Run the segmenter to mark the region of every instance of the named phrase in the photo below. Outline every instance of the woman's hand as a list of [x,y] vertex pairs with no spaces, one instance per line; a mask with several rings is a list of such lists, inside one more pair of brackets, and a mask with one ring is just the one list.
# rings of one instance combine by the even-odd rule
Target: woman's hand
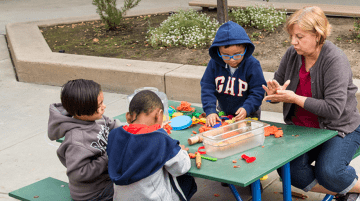
[[213,114],[209,114],[206,118],[206,124],[207,126],[211,126],[211,127],[215,125],[216,123],[216,121],[221,121],[221,120],[217,114],[215,113],[211,113]]
[[267,81],[267,86],[262,85],[263,88],[267,94],[268,95],[272,95],[277,93],[277,90],[286,90],[287,86],[290,84],[290,80],[287,80],[284,84],[283,86],[279,86],[281,85],[275,80],[271,80]]
[[245,119],[247,115],[247,113],[245,109],[241,107],[236,111],[235,115],[236,115],[234,118],[235,121],[239,121]]
[[271,100],[271,102],[278,102],[291,103],[295,103],[295,102],[298,97],[293,91],[289,90],[277,90],[277,93],[272,95],[269,95],[264,98],[265,102],[267,100]]

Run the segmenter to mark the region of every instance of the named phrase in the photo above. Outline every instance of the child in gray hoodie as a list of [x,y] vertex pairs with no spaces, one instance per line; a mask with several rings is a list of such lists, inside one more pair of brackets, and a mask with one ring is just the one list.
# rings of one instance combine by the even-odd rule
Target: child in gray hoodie
[[55,103],[50,105],[50,114],[48,124],[48,137],[52,140],[56,140],[65,136],[65,139],[57,150],[57,154],[61,162],[67,169],[67,175],[69,179],[69,185],[71,197],[75,200],[112,200],[114,192],[113,185],[108,173],[108,158],[106,152],[109,131],[121,125],[120,121],[111,119],[103,115],[106,107],[103,102],[104,98],[103,93],[99,84],[91,80],[78,79],[69,81],[62,87],[61,96],[61,103]]

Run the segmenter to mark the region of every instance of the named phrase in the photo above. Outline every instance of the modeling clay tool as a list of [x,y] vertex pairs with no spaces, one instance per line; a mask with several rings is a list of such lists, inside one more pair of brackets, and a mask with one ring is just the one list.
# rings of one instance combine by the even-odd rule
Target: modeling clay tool
[[255,161],[256,159],[256,157],[250,157],[244,154],[240,156],[248,163],[251,163]]
[[217,161],[217,158],[208,157],[201,155],[201,158],[204,159],[211,161]]
[[188,144],[191,145],[198,143],[204,142],[203,141],[203,140],[202,136],[198,135],[195,136],[188,139]]
[[195,154],[196,156],[196,160],[195,158],[197,168],[200,169],[201,165],[201,156],[199,152],[196,152]]

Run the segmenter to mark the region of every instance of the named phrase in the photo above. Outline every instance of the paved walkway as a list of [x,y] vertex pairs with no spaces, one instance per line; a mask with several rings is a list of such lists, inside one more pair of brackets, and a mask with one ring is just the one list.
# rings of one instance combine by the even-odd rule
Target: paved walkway
[[[9,192],[30,184],[50,176],[67,182],[65,169],[59,161],[56,155],[56,150],[59,144],[48,140],[47,135],[48,108],[51,103],[60,102],[60,87],[17,82],[4,36],[5,24],[12,22],[32,21],[36,20],[58,18],[73,16],[92,15],[96,14],[95,9],[88,0],[62,1],[29,0],[21,1],[6,1],[0,1],[0,38],[0,128],[1,132],[0,151],[0,170],[1,174],[0,185],[0,200],[15,200],[7,196]],[[192,200],[198,201],[207,200],[234,200],[228,188],[221,187],[220,183],[197,178],[198,191]],[[104,92],[104,101],[107,106],[105,114],[109,116],[115,116],[125,112],[126,100],[127,95]],[[281,194],[273,192],[281,192],[282,190],[277,174],[273,172],[266,181],[262,182],[264,187],[263,200],[267,201],[281,200]],[[160,9],[159,5],[187,7],[188,0],[144,0],[137,9]],[[263,120],[276,121],[282,121],[282,114],[267,112],[262,112]],[[243,188],[237,187],[243,199],[247,200],[251,199],[249,188]],[[308,192],[309,200],[321,200],[323,195]],[[360,173],[360,158],[352,162]],[[216,192],[221,197],[213,197]],[[298,188],[293,191],[301,192]],[[117,5],[122,5],[120,0]]]
[[[92,5],[92,0],[63,0],[59,1],[53,0],[20,0],[22,1],[14,0],[0,0],[0,34],[5,34],[5,25],[9,23],[18,22],[34,21],[50,19],[56,19],[61,18],[82,16],[93,15],[97,15],[96,10],[96,6]],[[142,0],[137,7],[133,8],[134,11],[139,10],[158,11],[156,10],[162,9],[175,8],[173,9],[185,8],[189,8],[188,4],[189,0]],[[124,3],[124,0],[117,0],[117,8],[123,7]]]

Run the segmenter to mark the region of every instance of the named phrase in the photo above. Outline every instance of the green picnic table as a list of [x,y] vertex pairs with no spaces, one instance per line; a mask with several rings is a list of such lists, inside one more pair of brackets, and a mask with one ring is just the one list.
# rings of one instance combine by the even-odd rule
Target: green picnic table
[[[290,169],[289,162],[319,145],[331,138],[337,135],[336,131],[303,127],[266,121],[262,121],[272,125],[281,127],[284,133],[283,137],[277,138],[270,136],[265,138],[264,147],[260,146],[216,161],[215,162],[202,159],[202,165],[200,169],[196,168],[195,160],[191,160],[192,166],[188,173],[193,176],[221,182],[228,183],[236,199],[241,200],[240,196],[237,192],[233,185],[244,187],[251,185],[252,191],[253,201],[261,200],[260,183],[260,178],[279,168],[283,168],[284,175],[282,175],[283,181],[283,196],[286,201],[291,200],[291,192]],[[202,144],[200,143],[192,145],[188,145],[187,139],[191,137],[192,131],[198,131],[201,125],[197,125],[183,130],[175,131],[173,130],[170,136],[189,148],[189,152],[195,153]],[[243,160],[239,160],[242,154],[257,157],[253,163],[247,163]],[[122,122],[126,122],[124,114],[114,117]],[[177,107],[180,103],[173,101],[169,101],[169,106]],[[191,106],[196,108],[196,112],[204,112],[201,107]],[[240,168],[234,168],[233,160],[237,160],[236,165],[240,165]]]
[[[283,196],[286,201],[291,200],[291,188],[290,167],[289,162],[316,147],[331,138],[337,135],[336,131],[303,127],[299,126],[289,125],[267,121],[262,121],[282,128],[284,136],[280,138],[275,138],[271,136],[265,138],[264,146],[255,148],[221,159],[219,159],[215,162],[202,159],[202,165],[200,169],[196,168],[195,160],[192,160],[192,166],[188,173],[193,176],[221,182],[228,183],[231,190],[238,201],[242,199],[233,185],[244,187],[251,185],[253,201],[257,201],[261,200],[260,182],[260,178],[279,168],[283,168]],[[197,132],[201,125],[197,125],[183,130],[175,131],[173,130],[170,136],[189,148],[189,152],[195,153],[202,144],[196,144],[189,146],[187,142],[188,138],[192,137],[193,131]],[[242,154],[256,157],[256,161],[252,163],[247,163],[243,160],[239,160]],[[126,123],[125,114],[121,114],[113,118],[118,119],[123,123]],[[169,101],[167,105],[176,107],[181,103],[176,101]],[[193,106],[199,114],[203,112],[202,107]],[[332,200],[332,196],[327,195],[322,201]],[[234,168],[233,160],[237,160],[236,165],[240,165],[240,168]],[[353,158],[360,156],[360,149],[356,153]],[[56,141],[61,143],[63,138]]]
[[[193,176],[221,182],[228,183],[230,188],[236,199],[241,201],[241,197],[233,185],[244,187],[251,185],[252,193],[252,201],[261,201],[260,178],[279,168],[282,168],[283,194],[284,200],[288,201],[292,200],[291,194],[290,161],[307,152],[331,138],[337,135],[336,131],[303,127],[284,124],[266,121],[262,121],[282,128],[284,136],[280,138],[275,138],[271,136],[265,138],[264,146],[260,146],[216,161],[215,162],[202,159],[202,165],[200,169],[196,168],[195,160],[191,160],[192,166],[188,173]],[[58,196],[63,196],[62,199],[70,199],[69,190],[66,183],[52,178],[47,178],[43,180],[9,193],[10,196],[21,200],[40,200],[45,199],[54,195],[50,193],[56,192]],[[189,146],[187,142],[188,138],[192,137],[192,130],[197,132],[201,125],[197,125],[183,130],[175,131],[173,130],[170,136],[189,148],[189,152],[195,153],[202,144],[199,143]],[[242,154],[257,157],[253,163],[247,163],[243,160],[239,160]],[[118,119],[123,123],[126,123],[125,114],[121,114],[113,118]],[[169,101],[169,106],[177,107],[181,102]],[[327,194],[322,201],[328,201],[332,200],[333,196]],[[199,114],[203,112],[202,108],[193,106]],[[233,160],[237,160],[236,165],[240,165],[240,168],[234,168]],[[360,156],[360,149],[356,153],[353,158]],[[57,142],[63,142],[64,138],[60,138]],[[53,186],[55,188],[51,191],[47,190]]]

